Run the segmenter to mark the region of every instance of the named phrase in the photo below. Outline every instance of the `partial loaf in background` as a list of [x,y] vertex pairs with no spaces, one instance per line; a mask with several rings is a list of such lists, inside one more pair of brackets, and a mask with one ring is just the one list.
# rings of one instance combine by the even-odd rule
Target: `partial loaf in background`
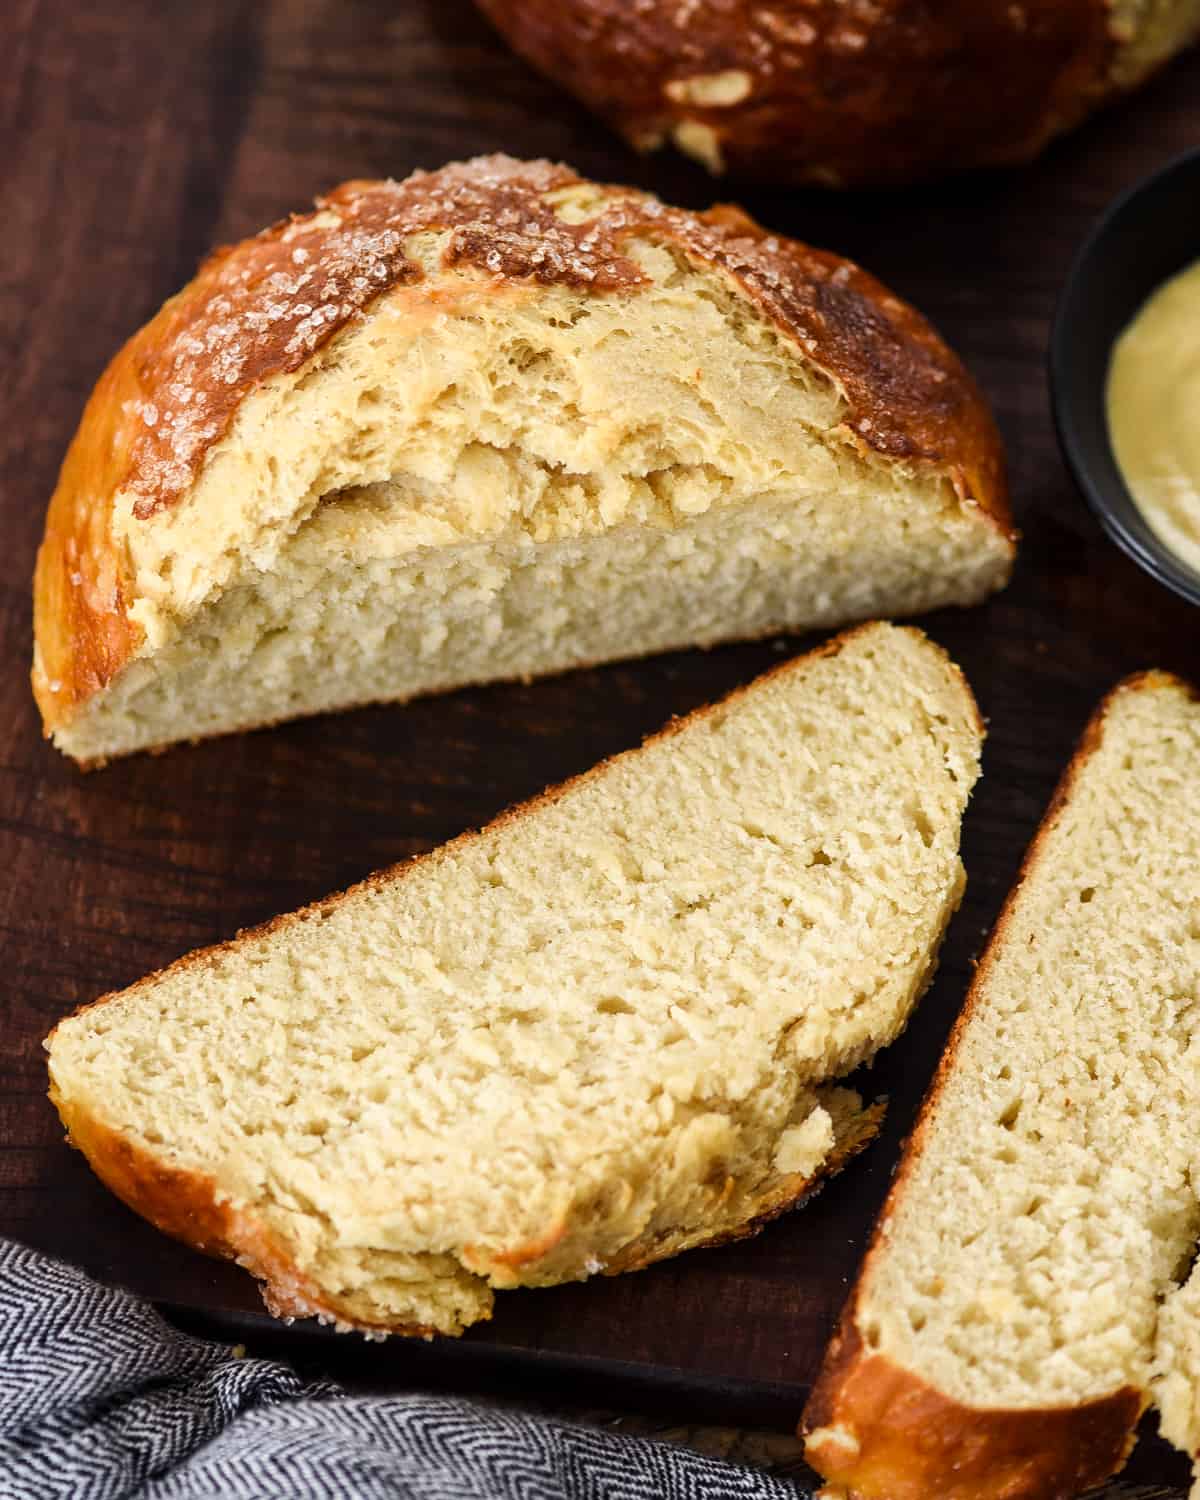
[[636,1268],[679,1251],[747,1234],[797,1202],[873,1133],[879,1112],[834,1082],[895,1037],[930,978],[944,929],[962,894],[959,823],[977,772],[983,730],[968,685],[943,653],[914,630],[873,624],[833,642],[488,826],[340,895],[181,962],[64,1020],[48,1040],[52,1095],[71,1138],[114,1192],[169,1234],[239,1261],[262,1279],[271,1308],[374,1331],[454,1333],[491,1313],[493,1289],[545,1285]]
[[527,60],[578,95],[642,150],[673,144],[714,171],[779,183],[900,184],[964,169],[1024,162],[1104,103],[1135,87],[1200,33],[1200,0],[853,0],[478,0],[483,11]]
[[827,1495],[860,1500],[1062,1500],[1103,1481],[1124,1463],[1144,1407],[1160,1403],[1166,1435],[1193,1453],[1199,1447],[1197,1279],[1178,1290],[1200,1238],[1200,707],[1190,688],[1163,673],[1128,681],[1109,697],[1091,724],[1028,854],[1023,874],[997,925],[907,1150],[805,1415],[808,1459],[831,1483]]
[[317,206],[217,255],[116,357],[93,393],[51,501],[35,581],[34,691],[54,742],[82,762],[332,709],[686,646],[976,602],[1006,581],[1013,555],[999,440],[987,408],[961,365],[919,315],[850,262],[770,235],[733,208],[691,215],[630,189],[586,183],[565,167],[494,157],[395,182],[350,182]]

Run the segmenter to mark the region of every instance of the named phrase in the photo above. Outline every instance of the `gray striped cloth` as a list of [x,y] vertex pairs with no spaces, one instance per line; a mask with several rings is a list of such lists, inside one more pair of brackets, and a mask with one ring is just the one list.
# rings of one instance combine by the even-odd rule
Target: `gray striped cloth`
[[280,1363],[237,1356],[231,1347],[184,1335],[133,1295],[99,1285],[79,1271],[0,1239],[0,1497],[4,1500],[127,1500],[275,1500],[589,1500],[796,1500],[805,1493],[792,1483],[656,1442],[434,1395],[350,1396],[331,1383],[305,1381]]

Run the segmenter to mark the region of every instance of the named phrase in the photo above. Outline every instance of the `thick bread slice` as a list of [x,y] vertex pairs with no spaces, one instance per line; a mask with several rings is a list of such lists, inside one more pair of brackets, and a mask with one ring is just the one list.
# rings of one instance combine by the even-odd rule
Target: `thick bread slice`
[[82,762],[369,701],[390,700],[697,644],[976,603],[1007,580],[1013,554],[999,435],[972,379],[925,321],[867,274],[841,258],[772,236],[733,208],[692,215],[634,190],[587,183],[562,166],[492,157],[395,182],[347,183],[317,207],[217,255],[116,357],[93,393],[51,501],[35,581],[34,691],[54,742]]
[[1152,672],[1124,683],[1100,706],[1063,780],[992,936],[909,1145],[805,1415],[810,1462],[832,1482],[829,1494],[872,1500],[1052,1500],[1100,1482],[1124,1462],[1154,1377],[1159,1306],[1194,1252],[1200,1220],[1193,1170],[1200,1144],[1200,1080],[1195,1041],[1200,1022],[1200,706],[1184,683]]
[[541,1285],[639,1266],[681,1249],[739,1235],[793,1203],[871,1134],[876,1117],[834,1080],[896,1036],[930,976],[943,930],[960,897],[959,822],[977,771],[982,729],[969,688],[943,653],[915,631],[874,624],[833,642],[487,827],[327,901],[192,957],[63,1021],[48,1040],[52,1095],[73,1139],[114,1192],[171,1234],[239,1259],[264,1280],[274,1308],[379,1330],[455,1332],[490,1313],[493,1287]]

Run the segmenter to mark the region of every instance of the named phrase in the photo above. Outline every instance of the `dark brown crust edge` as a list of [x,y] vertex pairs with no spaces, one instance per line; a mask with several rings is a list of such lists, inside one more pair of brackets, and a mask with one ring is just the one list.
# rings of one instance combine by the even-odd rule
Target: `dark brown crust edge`
[[[1181,688],[1195,699],[1196,689],[1172,674],[1147,670],[1124,679],[1106,695],[1090,719],[1058,783],[994,927],[921,1109],[800,1423],[809,1463],[831,1483],[830,1494],[848,1500],[1011,1500],[1060,1500],[1100,1483],[1122,1468],[1136,1441],[1136,1426],[1148,1403],[1148,1393],[1129,1387],[1079,1405],[1033,1409],[974,1409],[947,1397],[920,1377],[867,1346],[857,1324],[857,1304],[863,1278],[874,1256],[885,1252],[881,1227],[903,1194],[937,1110],[940,1097],[985,986],[1024,883],[1035,871],[1044,843],[1070,799],[1080,773],[1100,744],[1110,707],[1119,695],[1163,686]],[[849,1432],[857,1446],[848,1448],[821,1432],[833,1428]]]
[[[49,1094],[73,1144],[80,1149],[99,1178],[117,1197],[163,1232],[207,1254],[235,1260],[263,1283],[263,1297],[272,1314],[285,1318],[315,1316],[366,1331],[431,1336],[430,1328],[369,1322],[325,1295],[298,1267],[288,1251],[250,1214],[219,1201],[214,1180],[201,1173],[176,1167],[112,1129],[78,1101],[70,1099],[52,1082]],[[74,1017],[152,985],[165,975],[209,965],[221,954],[298,922],[319,920],[356,892],[384,886],[404,877],[420,863],[479,838],[482,832],[517,820],[591,780],[624,756],[640,753],[633,747],[506,811],[481,830],[469,831],[431,851],[378,872],[348,889],[239,933],[234,939],[191,953],[129,986],[75,1008]],[[812,1178],[791,1177],[776,1185],[770,1196],[757,1202],[746,1222],[684,1245],[667,1239],[632,1244],[611,1272],[640,1269],[687,1248],[704,1248],[755,1234],[770,1220],[802,1202],[871,1140],[878,1129],[884,1107],[878,1103],[864,1111],[858,1127]],[[868,621],[775,668],[716,702],[673,720],[642,743],[646,746],[670,737],[738,701],[763,684],[821,658],[838,655],[851,639],[882,627]],[[913,626],[886,627],[919,638],[937,652],[962,686],[979,732],[984,733],[983,721],[968,682],[946,651]],[[52,1053],[57,1025],[42,1045]],[[513,1260],[523,1259],[519,1247]]]
[[[518,53],[561,86],[568,88],[640,149],[655,148],[681,123],[709,131],[731,176],[776,183],[903,185],[963,170],[1026,162],[1059,135],[1122,92],[1113,72],[1123,44],[1113,25],[1112,0],[971,0],[971,4],[889,0],[854,7],[838,0],[722,0],[681,7],[678,0],[646,0],[634,8],[622,0],[477,0],[478,6]],[[746,90],[738,100],[706,104],[687,93],[686,80],[734,70]]]

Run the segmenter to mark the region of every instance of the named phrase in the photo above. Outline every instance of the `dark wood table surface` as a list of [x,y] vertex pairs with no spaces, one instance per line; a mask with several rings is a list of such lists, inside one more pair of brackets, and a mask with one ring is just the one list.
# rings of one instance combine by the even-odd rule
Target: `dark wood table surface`
[[[208,246],[255,230],[345,177],[395,175],[485,150],[564,158],[588,174],[633,181],[693,206],[736,192],[680,160],[635,158],[569,100],[509,55],[465,0],[217,0],[140,5],[116,0],[11,0],[0,23],[5,252],[0,263],[1,406],[0,751],[0,1229],[184,1309],[237,1318],[260,1308],[249,1279],[161,1239],[109,1197],[68,1149],[46,1097],[41,1038],[60,1014],[181,954],[441,841],[758,673],[797,641],[692,653],[301,724],[121,764],[84,778],[42,742],[28,684],[31,567],[56,469],[91,385],[118,344],[184,281]],[[813,1203],[747,1244],[692,1255],[625,1279],[500,1297],[494,1322],[456,1344],[308,1342],[297,1331],[249,1335],[380,1384],[447,1382],[519,1393],[574,1392],[595,1401],[787,1426],[797,1415],[898,1150],[980,948],[1073,741],[1098,697],[1123,673],[1155,663],[1200,678],[1196,617],[1106,542],[1067,477],[1054,439],[1043,370],[1048,323],[1067,266],[1086,228],[1116,191],[1200,138],[1200,56],[1193,56],[1025,169],[892,196],[752,191],[740,196],[768,225],[855,256],[928,312],[971,365],[994,403],[1009,446],[1017,517],[1026,537],[1013,586],[985,608],[922,621],[961,661],[991,722],[984,774],[964,830],[970,885],[937,981],[910,1029],[865,1082],[892,1097],[884,1138]],[[1152,1439],[1133,1462],[1128,1482],[1183,1485],[1187,1466]]]

